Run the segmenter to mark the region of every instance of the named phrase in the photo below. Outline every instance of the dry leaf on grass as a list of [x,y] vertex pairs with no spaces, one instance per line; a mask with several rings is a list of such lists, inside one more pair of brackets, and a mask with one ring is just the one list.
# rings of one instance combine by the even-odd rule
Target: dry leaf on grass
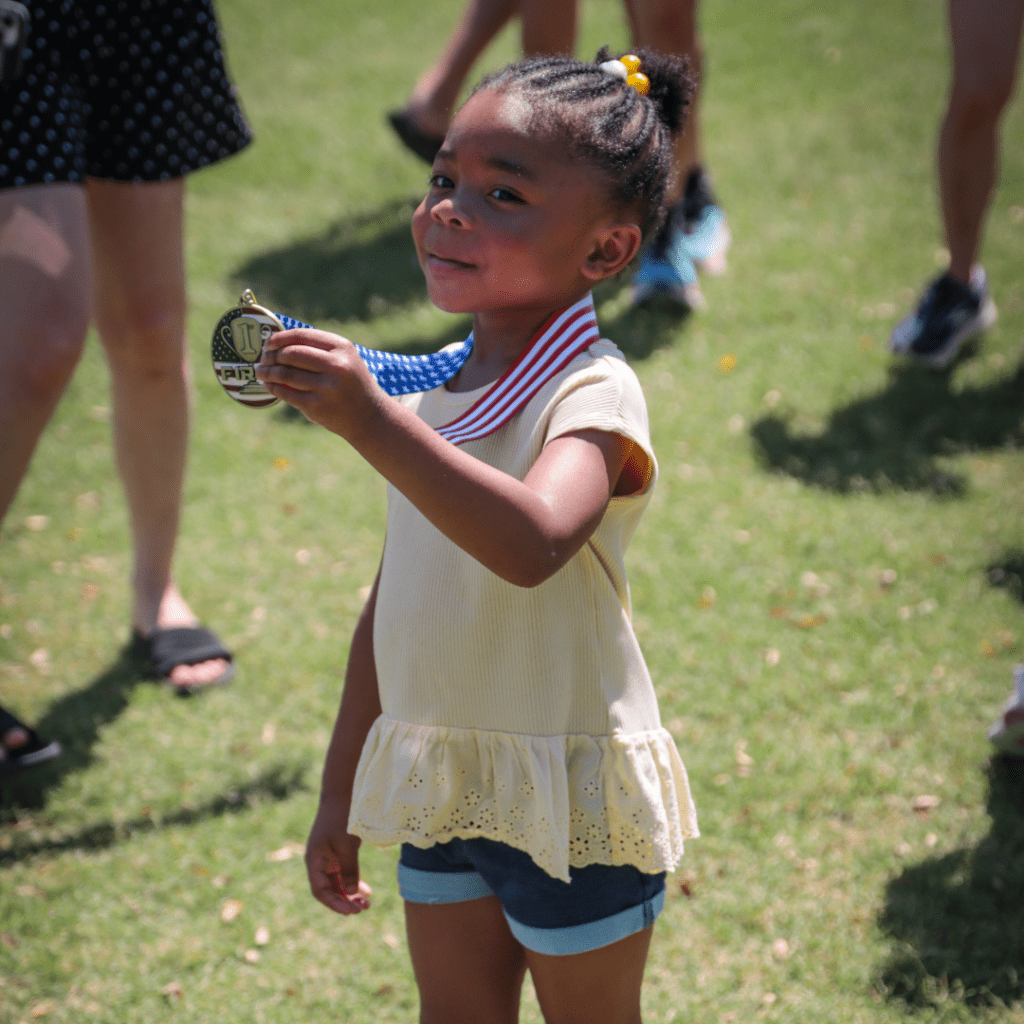
[[166,984],[160,989],[160,993],[165,996],[168,1000],[172,1002],[181,998],[183,994],[183,988],[180,982],[175,980]]
[[243,901],[239,900],[228,900],[222,905],[220,915],[222,922],[229,923],[235,920],[241,914],[244,907]]

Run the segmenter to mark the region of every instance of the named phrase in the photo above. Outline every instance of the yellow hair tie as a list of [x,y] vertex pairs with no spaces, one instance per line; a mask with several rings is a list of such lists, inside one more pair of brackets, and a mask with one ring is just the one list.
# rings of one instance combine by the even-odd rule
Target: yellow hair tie
[[646,95],[650,88],[650,81],[648,77],[639,71],[641,64],[640,58],[635,55],[627,54],[620,58],[603,62],[598,66],[604,71],[622,79],[629,86],[633,88],[641,95]]
[[629,74],[626,80],[628,86],[632,87],[641,95],[645,95],[649,92],[650,86],[649,78],[644,74],[640,72],[634,72]]

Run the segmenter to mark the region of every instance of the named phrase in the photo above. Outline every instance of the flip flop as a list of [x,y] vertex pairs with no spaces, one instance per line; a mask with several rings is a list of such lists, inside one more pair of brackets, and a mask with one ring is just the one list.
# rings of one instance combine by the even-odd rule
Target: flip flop
[[56,741],[48,741],[39,736],[34,730],[18,719],[0,705],[0,738],[14,728],[22,728],[28,734],[28,741],[20,747],[14,749],[4,748],[4,756],[0,763],[0,779],[24,769],[55,758],[62,753],[62,746]]
[[133,655],[147,662],[147,667],[153,678],[168,680],[173,669],[180,665],[192,665],[215,659],[224,659],[229,662],[221,676],[209,682],[190,685],[182,685],[171,682],[172,687],[179,696],[186,697],[206,689],[227,684],[234,678],[235,670],[232,654],[212,631],[200,625],[180,627],[158,628],[147,636],[133,628],[130,650]]
[[429,164],[433,163],[434,159],[444,140],[444,136],[435,136],[421,130],[405,111],[397,110],[389,113],[386,118],[403,144],[414,154]]
[[1017,665],[1013,667],[1014,683],[1014,693],[1005,704],[999,719],[988,730],[988,738],[1000,753],[1013,756],[1024,757],[1024,719],[1007,725],[1005,715],[1011,711],[1024,711],[1024,665]]

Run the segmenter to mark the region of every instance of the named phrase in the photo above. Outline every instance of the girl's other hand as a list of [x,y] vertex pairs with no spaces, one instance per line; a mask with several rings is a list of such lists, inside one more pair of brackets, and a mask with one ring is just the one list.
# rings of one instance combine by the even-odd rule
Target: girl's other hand
[[370,908],[371,887],[359,878],[358,850],[361,840],[347,832],[348,809],[323,801],[320,806],[307,843],[305,861],[311,890],[316,899],[335,912],[345,915],[354,914]]
[[265,343],[260,362],[256,364],[256,375],[269,392],[298,409],[309,419],[352,441],[376,415],[385,396],[351,342],[347,338],[315,329],[301,328],[296,330],[276,332]]

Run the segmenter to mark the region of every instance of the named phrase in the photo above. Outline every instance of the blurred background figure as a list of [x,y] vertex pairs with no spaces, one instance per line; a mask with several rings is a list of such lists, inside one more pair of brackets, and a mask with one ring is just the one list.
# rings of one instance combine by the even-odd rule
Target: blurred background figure
[[696,272],[723,273],[731,237],[723,212],[717,202],[702,157],[700,97],[703,83],[704,55],[698,28],[698,0],[624,0],[634,45],[667,52],[689,60],[695,77],[696,91],[691,101],[686,131],[676,144],[676,184],[670,213],[659,235],[643,252],[633,280],[633,304],[667,301],[684,310],[700,309],[704,304]]
[[485,48],[512,17],[518,14],[521,20],[522,49],[525,57],[573,53],[576,30],[576,0],[471,0],[439,59],[419,79],[404,109],[389,114],[389,121],[403,143],[424,161],[431,163],[442,143],[461,89],[472,67]]
[[[1001,117],[1013,94],[1024,26],[1024,0],[950,0],[949,13],[952,60],[952,78],[947,108],[938,142],[938,174],[941,211],[950,260],[950,268],[925,289],[915,310],[896,326],[889,341],[892,351],[928,366],[943,368],[953,361],[966,341],[994,324],[997,313],[982,266],[976,262],[986,217],[998,175]],[[1000,752],[1024,756],[1024,666],[1015,666],[1013,691],[1000,717],[987,732],[990,739]]]
[[[21,60],[5,61],[0,95],[0,407],[0,521],[7,514],[38,442],[77,365],[90,322],[95,318],[110,369],[115,453],[129,508],[134,549],[132,649],[183,695],[231,678],[231,655],[213,633],[201,627],[172,580],[171,566],[178,530],[188,437],[188,400],[185,361],[186,294],[183,249],[183,175],[236,153],[252,138],[226,70],[211,0],[116,0],[104,6],[65,0],[34,0],[24,8],[9,8],[4,26],[5,53],[20,53]],[[0,707],[0,776],[58,755],[61,749]]]
[[1001,753],[1024,757],[1024,664],[1014,666],[1013,672],[1014,688],[1012,694],[1005,704],[999,719],[990,728],[987,736]]
[[938,173],[942,217],[950,259],[950,268],[925,289],[915,310],[896,326],[890,340],[891,351],[940,369],[954,360],[966,340],[993,325],[997,315],[983,268],[976,262],[985,219],[997,177],[1000,119],[1013,93],[1024,23],[1024,0],[950,0],[949,10],[952,57],[952,78],[948,103],[939,138]]
[[[623,0],[634,45],[688,58],[698,83],[689,114],[687,130],[676,147],[676,179],[670,214],[661,232],[642,253],[633,281],[634,304],[665,304],[687,311],[704,305],[696,271],[724,272],[726,252],[731,240],[725,217],[717,202],[702,159],[700,124],[700,87],[704,61],[697,23],[697,0]],[[524,56],[574,52],[576,28],[576,0],[472,0],[438,61],[421,76],[404,108],[388,115],[390,124],[408,149],[430,164],[441,145],[460,92],[475,61],[500,30],[518,13],[521,20]]]

